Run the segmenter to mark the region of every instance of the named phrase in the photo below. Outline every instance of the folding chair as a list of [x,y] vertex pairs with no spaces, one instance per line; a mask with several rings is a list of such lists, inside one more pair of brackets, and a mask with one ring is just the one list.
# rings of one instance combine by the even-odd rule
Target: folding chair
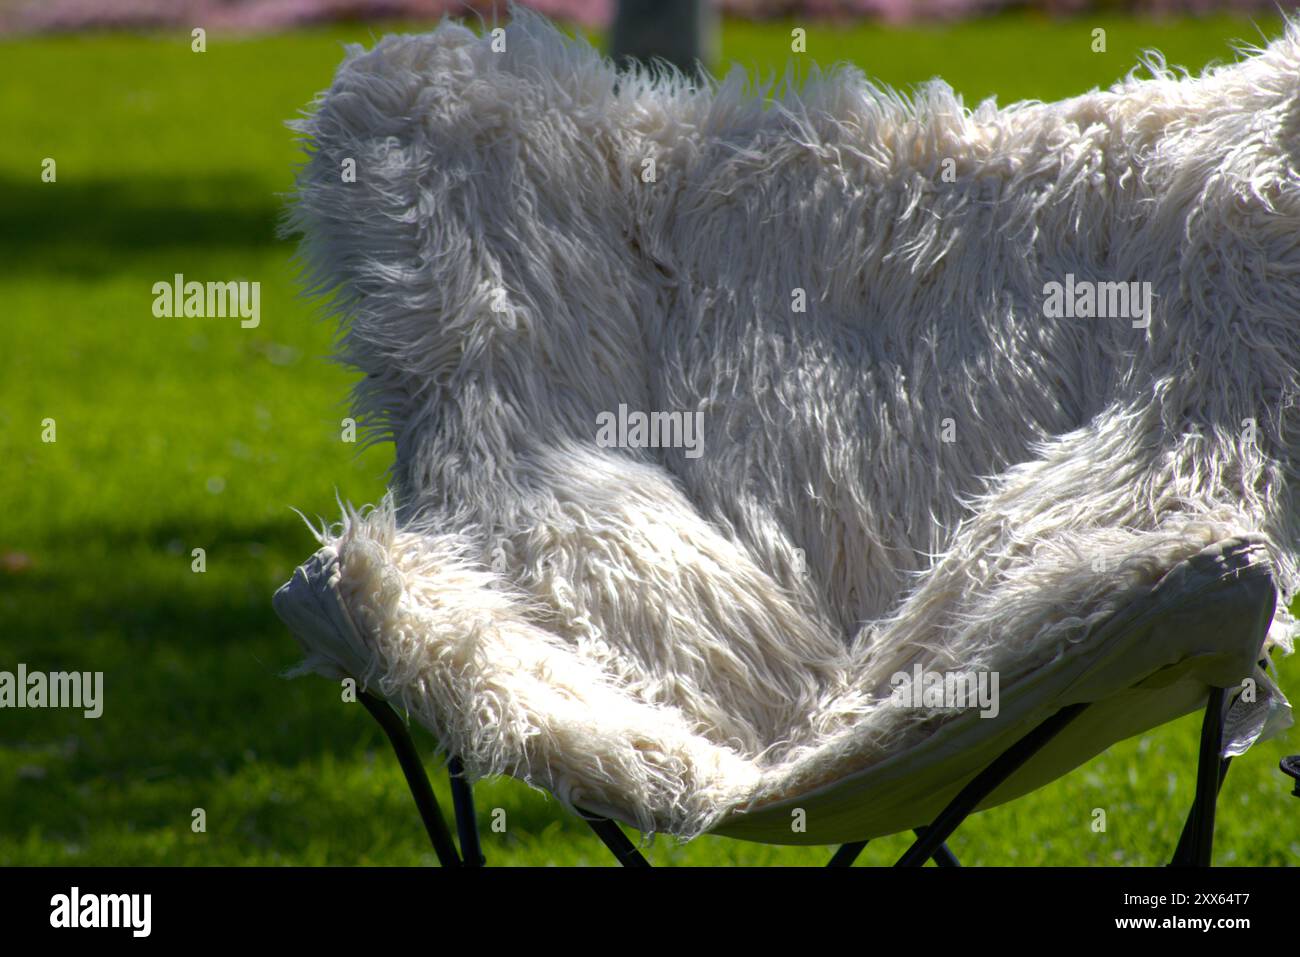
[[[946,89],[930,90],[925,113],[836,73],[768,107],[730,81],[718,87],[618,73],[593,51],[521,11],[500,42],[451,24],[351,53],[300,129],[308,147],[289,228],[300,233],[309,289],[334,296],[345,360],[362,371],[355,414],[398,448],[389,498],[316,533],[321,547],[276,594],[275,606],[307,654],[302,670],[359,682],[362,702],[390,738],[438,858],[447,867],[483,864],[470,780],[506,773],[546,789],[583,817],[623,865],[646,863],[617,824],[689,838],[705,833],[774,844],[841,845],[829,863],[848,866],[873,837],[915,832],[900,865],[957,864],[945,842],[969,815],[1041,788],[1120,740],[1203,710],[1196,795],[1171,863],[1210,864],[1217,795],[1232,757],[1290,725],[1288,703],[1265,671],[1273,647],[1288,649],[1295,566],[1278,470],[1224,438],[1276,384],[1249,378],[1287,367],[1281,360],[1233,370],[1235,392],[1190,361],[1182,381],[1145,363],[1190,339],[1162,340],[1176,291],[1162,291],[1146,321],[1079,329],[1038,306],[1043,277],[1098,269],[1092,246],[1067,242],[1083,202],[1112,202],[1085,177],[1057,199],[1058,138],[1096,135],[1078,121],[1144,89],[970,116]],[[401,714],[428,728],[449,756],[456,840],[435,799]],[[1149,250],[1147,225],[1182,213],[1115,187],[1139,226],[1112,226],[1111,249]],[[937,144],[946,142],[964,171],[950,190],[938,178]],[[1228,349],[1233,332],[1210,323],[1197,347]],[[1269,295],[1300,306],[1300,290],[1281,284]],[[1135,357],[1124,376],[1107,370],[1117,353]],[[691,445],[692,422],[710,427],[708,445]],[[1190,237],[1197,222],[1169,221]]]
[[[786,843],[826,843],[856,832],[874,837],[914,827],[917,839],[897,864],[916,867],[931,859],[944,867],[958,864],[944,842],[973,811],[1005,802],[1045,783],[1104,747],[1096,733],[1122,721],[1135,700],[1152,696],[1162,685],[1170,706],[1181,712],[1205,702],[1194,801],[1170,864],[1175,866],[1210,865],[1216,802],[1234,752],[1248,746],[1259,729],[1260,709],[1242,699],[1243,687],[1206,686],[1195,674],[1209,661],[1249,674],[1251,661],[1241,655],[1258,649],[1274,609],[1275,594],[1266,565],[1258,564],[1249,543],[1233,542],[1213,547],[1172,569],[1157,585],[1100,629],[1090,644],[1091,652],[1034,678],[1024,693],[1035,701],[1003,696],[1004,714],[1014,714],[996,735],[973,713],[947,724],[919,746],[812,793],[796,796],[757,813],[740,813],[716,831],[745,839]],[[448,760],[459,854],[403,718],[379,696],[363,691],[358,697],[385,732],[394,749],[438,859],[445,866],[480,866],[484,861],[477,830],[471,787],[456,756]],[[341,647],[365,646],[337,593],[337,565],[304,564],[276,595],[276,609],[294,631],[318,643],[326,633]],[[627,866],[649,866],[608,814],[578,807],[578,811],[619,862]],[[1098,700],[1088,691],[1114,676],[1139,674],[1163,659],[1175,662],[1153,671],[1156,678]],[[789,809],[800,805],[818,825],[807,840],[790,840]],[[850,866],[865,846],[866,838],[845,841],[829,862],[831,866]],[[1300,780],[1299,758],[1285,761],[1283,770]],[[1053,695],[1044,718],[1043,694]],[[860,813],[865,805],[875,805],[873,814]]]

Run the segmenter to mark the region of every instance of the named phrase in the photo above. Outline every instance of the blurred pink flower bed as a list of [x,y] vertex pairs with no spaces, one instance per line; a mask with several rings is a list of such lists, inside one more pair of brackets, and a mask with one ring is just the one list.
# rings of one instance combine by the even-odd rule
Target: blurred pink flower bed
[[[0,0],[0,32],[33,32],[181,25],[242,31],[274,30],[331,21],[395,19],[430,20],[446,15],[482,14],[488,21],[505,17],[506,0]],[[1219,11],[1243,13],[1295,8],[1300,0],[991,0],[716,0],[716,6],[724,15],[756,19],[778,18],[830,19],[871,18],[893,23],[926,20],[950,20],[983,15],[1010,9],[1035,9],[1057,17],[1101,9],[1151,15],[1198,14]],[[610,23],[618,0],[526,0],[522,4],[555,18],[588,27],[602,28]]]

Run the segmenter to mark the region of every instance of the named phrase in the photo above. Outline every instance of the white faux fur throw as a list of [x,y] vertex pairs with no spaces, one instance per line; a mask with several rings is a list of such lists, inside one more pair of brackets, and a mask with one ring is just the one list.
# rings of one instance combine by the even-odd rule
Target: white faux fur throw
[[[504,49],[449,21],[427,35],[386,37],[369,52],[354,47],[300,129],[308,151],[293,216],[314,291],[335,294],[343,358],[362,373],[356,412],[397,445],[392,499],[322,532],[321,560],[361,640],[305,639],[308,669],[363,679],[428,725],[474,776],[509,772],[573,802],[613,807],[644,830],[696,835],[732,814],[867,766],[934,727],[934,714],[890,706],[891,675],[912,669],[998,671],[1005,683],[1054,662],[1178,562],[1227,537],[1262,533],[1281,597],[1268,643],[1289,649],[1300,546],[1296,388],[1300,369],[1300,26],[1243,61],[1181,79],[1163,69],[1061,103],[967,107],[937,80],[908,100],[842,67],[767,99],[739,70],[703,89],[617,73],[595,50],[521,11],[504,31]],[[1127,315],[1090,318],[1080,290],[1098,283],[1136,283]],[[634,430],[639,413],[676,413],[675,445],[666,448]]]

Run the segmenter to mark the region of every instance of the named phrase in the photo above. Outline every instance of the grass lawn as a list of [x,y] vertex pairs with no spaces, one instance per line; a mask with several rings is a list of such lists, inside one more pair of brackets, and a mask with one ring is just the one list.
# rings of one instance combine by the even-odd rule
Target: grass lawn
[[[191,53],[189,35],[69,37],[0,42],[0,303],[0,649],[0,669],[103,671],[104,715],[93,722],[69,711],[0,711],[0,864],[427,864],[433,860],[399,771],[378,729],[359,706],[341,704],[337,687],[320,679],[283,680],[297,648],[272,611],[269,595],[315,547],[290,505],[334,519],[336,494],[361,504],[381,495],[390,452],[340,442],[348,372],[327,362],[331,333],[297,297],[289,249],[273,233],[297,151],[283,123],[328,82],[345,41],[365,41],[382,29],[360,25],[256,38],[209,36],[207,53]],[[809,27],[808,55],[824,63],[846,58],[887,83],[906,86],[940,73],[968,99],[1057,98],[1111,82],[1131,68],[1140,49],[1157,46],[1190,69],[1231,56],[1230,39],[1261,40],[1259,29],[1244,20],[1047,22],[1013,18],[937,29]],[[950,844],[965,863],[1150,864],[1166,860],[1191,797],[1199,718],[1191,717],[1119,746],[1028,799],[973,817]],[[1276,761],[1300,746],[1294,733],[1237,761],[1222,793],[1217,863],[1287,864],[1300,855],[1300,816]],[[478,788],[480,815],[504,808],[507,831],[483,834],[491,864],[609,864],[597,839],[552,800],[511,780]],[[262,282],[261,325],[242,330],[237,320],[153,318],[151,286],[178,273],[200,280],[243,278]],[[706,837],[684,846],[660,839],[648,854],[658,864],[821,864],[829,850],[771,848]],[[723,59],[778,72],[789,57],[790,24],[727,23]],[[889,863],[907,843],[901,836],[871,843],[861,862]],[[1282,685],[1300,693],[1300,665],[1283,662]],[[1090,52],[1094,26],[1108,29],[1108,53]],[[57,161],[57,182],[41,183],[41,162]],[[206,549],[206,573],[190,571],[194,548]],[[40,441],[44,419],[55,419],[57,442]],[[1108,813],[1105,833],[1091,830],[1095,807]],[[206,832],[190,828],[195,808],[206,812]],[[435,783],[449,807],[444,774]]]

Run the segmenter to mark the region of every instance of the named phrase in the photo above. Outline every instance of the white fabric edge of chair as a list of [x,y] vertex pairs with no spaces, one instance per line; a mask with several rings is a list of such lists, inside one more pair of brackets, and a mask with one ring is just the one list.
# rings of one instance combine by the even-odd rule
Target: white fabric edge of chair
[[[1244,537],[1221,540],[1175,566],[1154,586],[1050,664],[1001,689],[999,717],[985,720],[976,710],[964,711],[913,747],[807,793],[727,818],[713,832],[741,839],[784,844],[827,844],[869,839],[929,824],[960,790],[999,755],[1060,709],[1076,703],[1089,703],[1086,710],[978,806],[980,810],[1010,801],[1057,779],[1118,742],[1203,708],[1212,686],[1237,690],[1232,734],[1225,738],[1225,752],[1239,754],[1260,738],[1273,736],[1291,725],[1289,704],[1257,663],[1273,615],[1274,591],[1263,538]],[[1258,690],[1254,704],[1243,702],[1239,693],[1246,678],[1254,678]],[[803,834],[791,830],[794,809],[801,809],[808,828]],[[1078,812],[1086,823],[1091,806]]]
[[[1050,664],[1001,689],[999,717],[985,720],[976,710],[961,712],[920,742],[877,763],[802,794],[729,814],[712,832],[738,839],[777,844],[829,844],[868,839],[928,824],[972,777],[1051,714],[1070,704],[1087,701],[1091,707],[979,806],[993,807],[1043,786],[1117,742],[1203,707],[1211,687],[1239,688],[1244,679],[1254,677],[1258,689],[1253,704],[1238,694],[1230,713],[1224,753],[1241,754],[1257,739],[1270,737],[1291,725],[1289,704],[1257,663],[1273,612],[1274,590],[1263,537],[1243,537],[1222,540],[1174,567],[1153,587]],[[310,655],[301,670],[337,678],[354,677],[364,689],[375,675],[371,653],[338,593],[340,573],[335,549],[328,546],[313,554],[275,595],[275,609]],[[622,808],[585,802],[586,810],[636,826]],[[803,831],[791,827],[794,810],[802,810]]]

